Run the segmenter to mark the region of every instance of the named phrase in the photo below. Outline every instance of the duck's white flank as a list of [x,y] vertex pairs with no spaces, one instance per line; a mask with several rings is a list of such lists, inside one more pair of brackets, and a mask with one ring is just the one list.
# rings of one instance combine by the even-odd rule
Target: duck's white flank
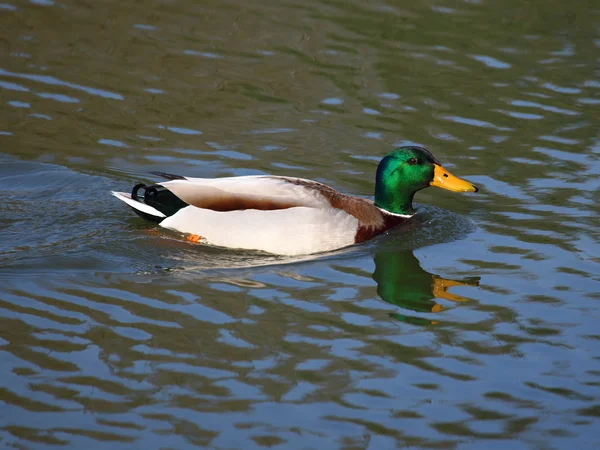
[[307,207],[296,207],[271,211],[245,210],[222,212],[188,206],[162,221],[160,225],[166,228],[199,235],[212,245],[243,249],[256,249],[275,254],[298,255],[332,250],[353,244],[359,220],[343,211],[330,208],[326,209]]

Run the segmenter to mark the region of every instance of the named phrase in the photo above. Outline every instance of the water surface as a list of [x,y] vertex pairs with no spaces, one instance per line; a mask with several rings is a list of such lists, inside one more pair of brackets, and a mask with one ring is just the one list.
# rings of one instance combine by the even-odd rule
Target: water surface
[[[600,105],[598,9],[589,2],[530,1],[322,2],[107,1],[8,1],[0,5],[2,55],[0,62],[0,448],[175,448],[386,449],[390,448],[513,449],[597,448],[600,444],[599,262]],[[430,188],[418,194],[419,212],[413,224],[367,243],[318,257],[289,259],[197,246],[138,218],[108,193],[152,179],[153,170],[203,177],[272,173],[315,179],[355,195],[372,196],[375,165],[393,147],[410,143],[425,145],[454,173],[480,186],[479,194],[461,195]]]

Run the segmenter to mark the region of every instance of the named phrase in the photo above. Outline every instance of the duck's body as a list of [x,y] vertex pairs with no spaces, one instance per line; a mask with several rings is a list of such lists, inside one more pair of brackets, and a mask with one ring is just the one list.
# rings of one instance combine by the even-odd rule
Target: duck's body
[[[274,254],[297,255],[329,251],[368,240],[409,219],[414,213],[412,206],[413,186],[408,186],[410,192],[408,203],[387,191],[397,182],[380,181],[398,176],[398,162],[382,164],[393,152],[381,162],[378,170],[375,202],[344,194],[326,185],[306,179],[276,176],[247,176],[212,179],[192,178],[158,173],[169,180],[150,186],[136,185],[131,194],[112,192],[115,196],[128,204],[142,217],[157,222],[163,227],[190,234],[211,245],[231,248],[260,250]],[[408,156],[421,155],[432,164],[431,179],[419,184],[419,189],[433,183],[433,164],[440,165],[429,152],[417,147],[409,147],[414,151]],[[455,179],[473,188],[461,190],[476,190],[469,183]],[[137,193],[144,188],[143,196]]]
[[[144,217],[159,222],[163,227],[199,236],[207,243],[218,246],[243,249],[254,249],[276,254],[299,255],[332,250],[367,240],[408,219],[411,215],[397,215],[376,207],[371,201],[344,194],[326,185],[305,179],[274,176],[250,176],[210,179],[178,177],[166,174],[160,174],[174,180],[156,184],[145,192],[156,194],[145,195],[144,203],[128,194],[116,192],[112,194],[130,205]],[[182,202],[180,209],[167,217],[164,205],[175,205],[177,198]]]

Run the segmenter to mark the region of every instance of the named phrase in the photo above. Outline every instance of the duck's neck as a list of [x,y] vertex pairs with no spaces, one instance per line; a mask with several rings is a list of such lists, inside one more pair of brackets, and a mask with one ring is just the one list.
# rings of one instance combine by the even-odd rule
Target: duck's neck
[[409,189],[402,189],[397,186],[391,187],[383,183],[376,183],[375,196],[375,206],[394,214],[411,215],[415,213],[415,210],[413,209],[412,202],[415,192]]

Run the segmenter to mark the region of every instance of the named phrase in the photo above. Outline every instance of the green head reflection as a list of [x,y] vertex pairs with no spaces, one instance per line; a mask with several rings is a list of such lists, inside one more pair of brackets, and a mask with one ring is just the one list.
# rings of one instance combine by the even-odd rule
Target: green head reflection
[[[377,293],[384,301],[402,308],[422,313],[439,313],[443,308],[440,304],[435,302],[436,297],[456,302],[466,302],[467,298],[452,293],[447,290],[455,286],[477,286],[479,282],[479,277],[474,277],[459,281],[446,279],[429,273],[422,268],[412,250],[401,250],[397,251],[381,251],[374,256],[375,268],[373,278],[377,283]],[[391,316],[401,321],[418,324],[433,324],[437,322],[433,319],[428,319],[396,313]]]

